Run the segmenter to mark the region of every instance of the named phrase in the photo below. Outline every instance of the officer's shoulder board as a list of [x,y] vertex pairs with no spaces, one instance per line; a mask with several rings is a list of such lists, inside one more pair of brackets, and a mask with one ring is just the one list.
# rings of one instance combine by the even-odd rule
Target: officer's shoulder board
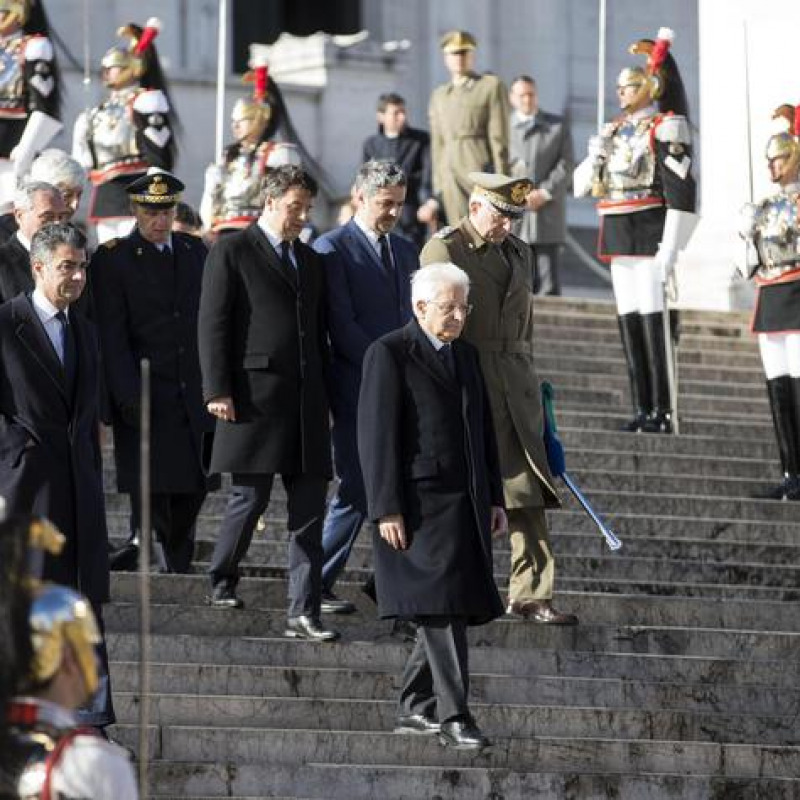
[[457,228],[447,225],[449,226],[445,226],[436,232],[432,237],[442,239],[446,238],[454,232]]
[[99,248],[107,249],[110,250],[115,248],[119,244],[120,240],[118,237],[114,237],[100,244]]

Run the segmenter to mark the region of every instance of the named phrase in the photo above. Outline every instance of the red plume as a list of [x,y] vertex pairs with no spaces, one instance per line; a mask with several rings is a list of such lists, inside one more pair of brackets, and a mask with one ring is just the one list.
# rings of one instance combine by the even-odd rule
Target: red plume
[[648,67],[653,74],[659,70],[663,63],[668,53],[674,37],[674,32],[667,28],[661,28],[658,32],[657,37],[650,55]]
[[795,107],[794,108],[793,123],[791,133],[795,136],[800,136],[800,105]]
[[162,25],[161,21],[157,18],[153,17],[148,20],[138,41],[133,51],[135,55],[140,56],[145,52],[159,33]]
[[268,83],[268,65],[254,67],[254,91],[253,89],[254,100],[260,103],[265,101]]

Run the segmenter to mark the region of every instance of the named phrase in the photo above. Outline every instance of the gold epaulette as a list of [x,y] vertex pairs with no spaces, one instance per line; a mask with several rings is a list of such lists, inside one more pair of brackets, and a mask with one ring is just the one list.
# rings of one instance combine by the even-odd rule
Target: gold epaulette
[[113,238],[108,240],[103,243],[99,246],[108,249],[113,249],[120,241],[118,237]]

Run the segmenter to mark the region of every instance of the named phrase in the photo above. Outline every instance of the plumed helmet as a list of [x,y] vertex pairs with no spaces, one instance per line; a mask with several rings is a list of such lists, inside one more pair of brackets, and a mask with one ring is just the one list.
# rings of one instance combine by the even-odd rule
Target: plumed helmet
[[768,161],[782,157],[786,159],[786,163],[782,171],[782,175],[795,175],[800,167],[800,139],[798,135],[800,131],[800,106],[796,107],[790,104],[783,104],[774,111],[772,117],[774,131],[767,143],[765,155]]
[[161,30],[161,21],[154,17],[149,19],[144,28],[132,23],[120,27],[117,32],[117,36],[128,41],[112,47],[106,52],[101,61],[101,65],[105,70],[117,66],[121,71],[120,81],[124,83],[140,82],[148,70],[149,64],[153,57],[154,51],[153,41]]
[[250,69],[243,77],[243,82],[252,84],[252,96],[248,98],[241,98],[235,103],[232,114],[232,120],[250,119],[255,122],[262,135],[272,116],[272,107],[268,99],[269,81],[269,75],[267,55],[268,49],[264,44],[252,43],[249,48],[250,54],[248,65]]
[[7,12],[13,16],[15,24],[22,28],[26,23],[30,15],[31,7],[31,0],[0,0],[0,12]]

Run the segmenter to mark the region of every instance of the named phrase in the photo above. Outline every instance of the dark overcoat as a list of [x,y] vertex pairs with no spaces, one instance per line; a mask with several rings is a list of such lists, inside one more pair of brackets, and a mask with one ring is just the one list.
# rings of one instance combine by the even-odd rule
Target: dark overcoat
[[72,308],[70,321],[76,344],[78,372],[74,397],[68,397],[62,365],[27,295],[20,295],[0,307],[0,495],[5,498],[11,513],[30,513],[49,517],[68,539],[62,555],[46,560],[44,578],[76,588],[96,604],[109,599],[108,547],[98,430],[99,356],[95,327]]
[[93,256],[89,271],[111,412],[118,491],[134,492],[139,480],[140,436],[138,426],[122,418],[121,408],[139,403],[141,387],[141,359],[149,358],[151,367],[151,491],[163,493],[200,492],[207,484],[201,467],[202,437],[214,431],[214,420],[203,404],[197,340],[197,321],[204,263],[207,251],[201,240],[185,234],[172,233],[172,255],[164,255],[135,228],[128,236],[101,244]]
[[220,473],[239,473],[332,476],[327,390],[328,349],[325,316],[325,277],[318,254],[297,240],[293,246],[299,269],[285,266],[256,222],[243,231],[221,238],[210,251],[204,275],[199,318],[199,344],[205,402],[228,395],[233,398],[237,421],[217,421],[210,470]]
[[490,408],[475,348],[459,339],[452,345],[457,378],[450,375],[416,320],[374,342],[365,357],[358,415],[358,440],[370,519],[377,521],[388,515],[402,514],[409,543],[407,550],[395,550],[375,532],[374,549],[378,604],[381,617],[414,617],[432,615],[465,616],[471,624],[482,624],[504,613],[493,577],[491,541],[491,506],[503,506],[503,491]]
[[32,291],[34,286],[29,253],[21,243],[16,235],[12,236],[0,246],[0,303],[6,302],[21,293]]

